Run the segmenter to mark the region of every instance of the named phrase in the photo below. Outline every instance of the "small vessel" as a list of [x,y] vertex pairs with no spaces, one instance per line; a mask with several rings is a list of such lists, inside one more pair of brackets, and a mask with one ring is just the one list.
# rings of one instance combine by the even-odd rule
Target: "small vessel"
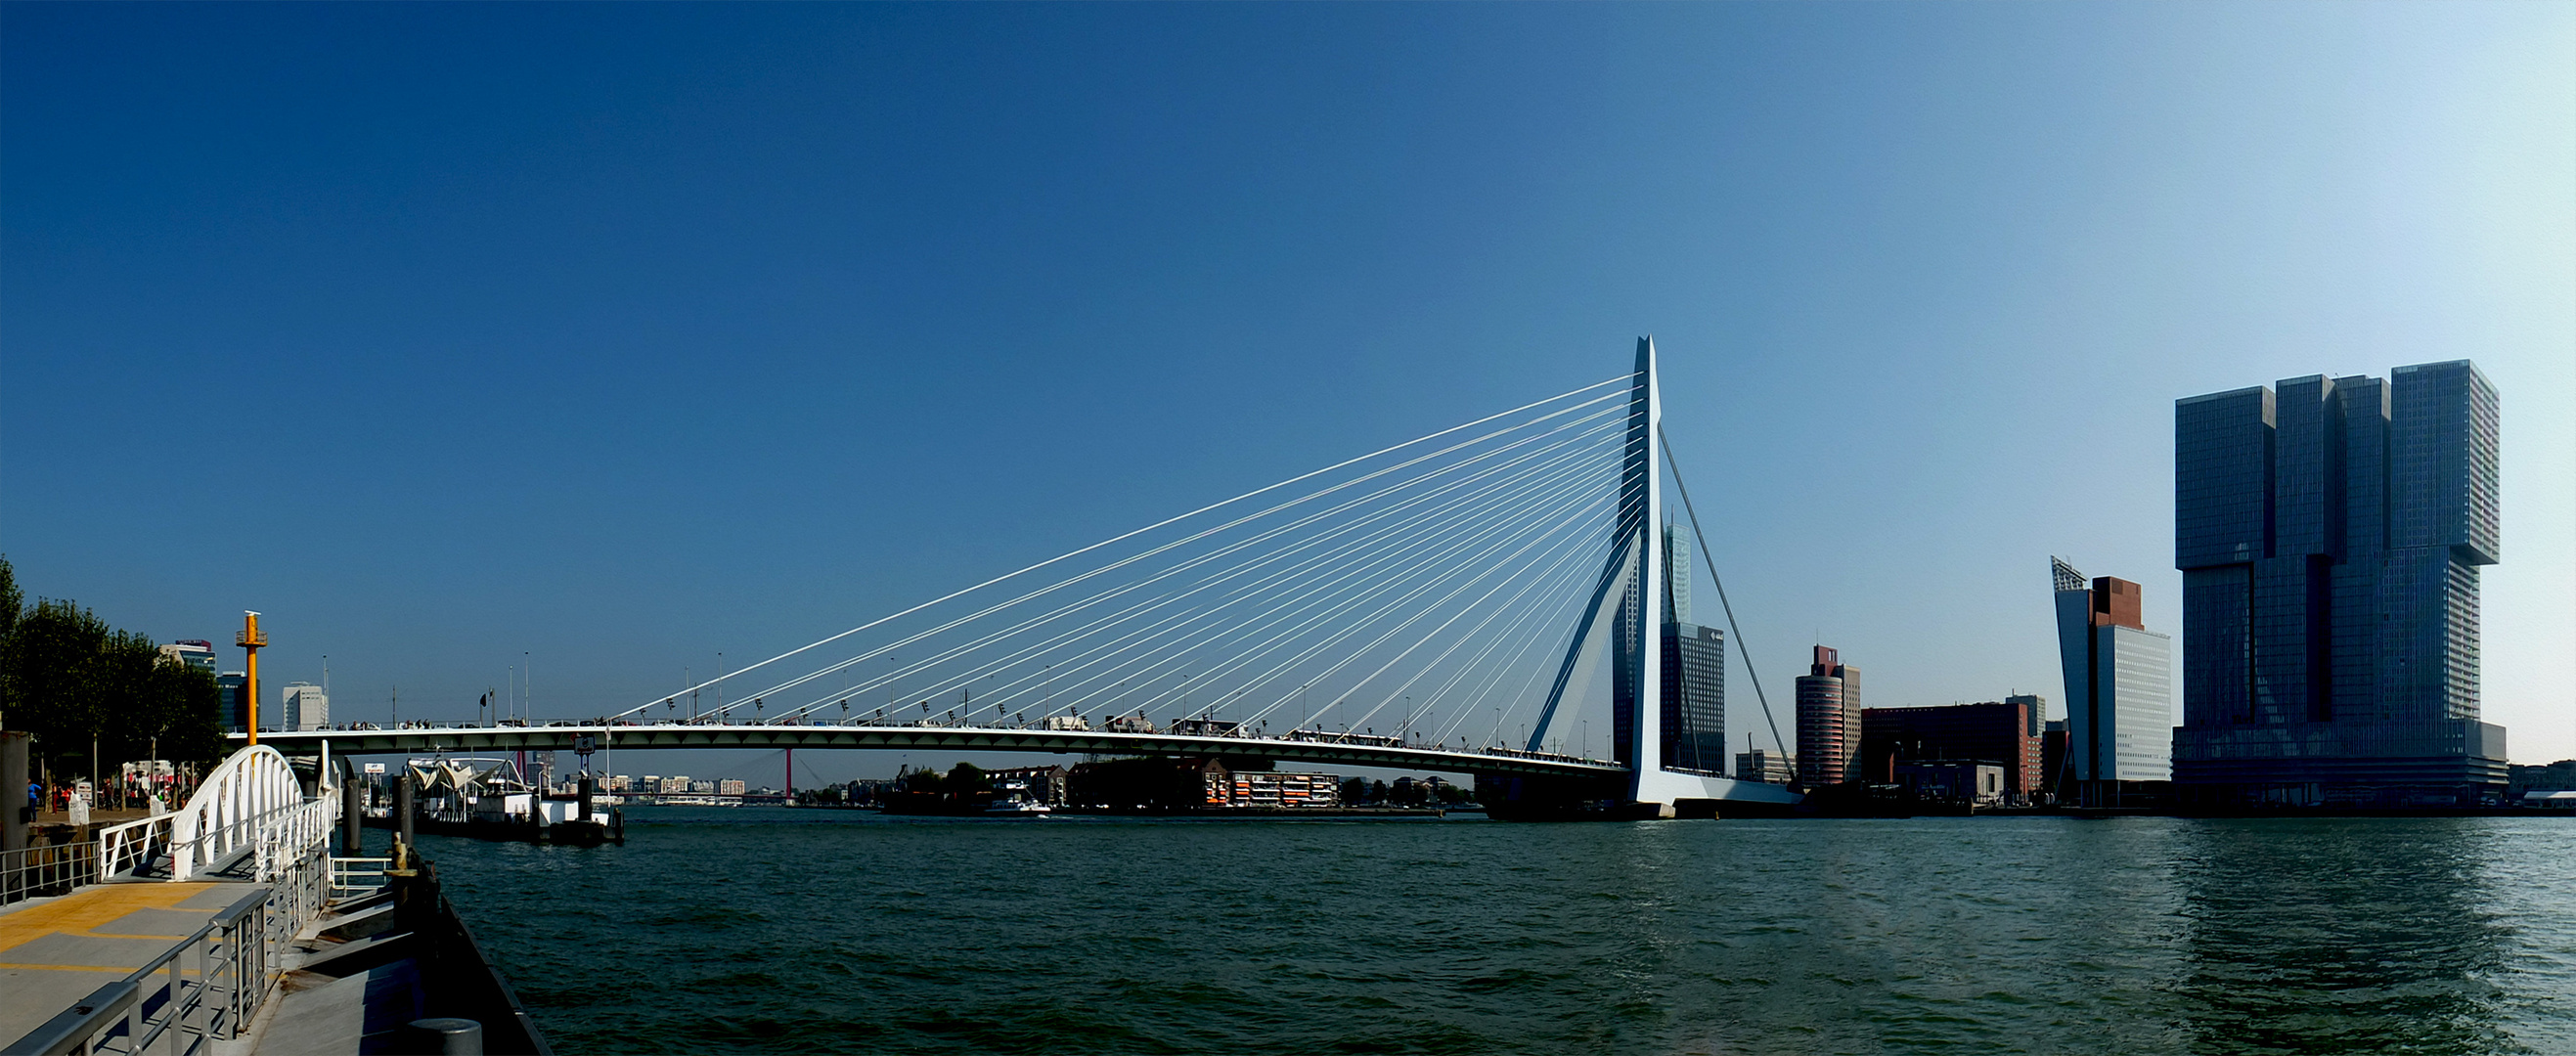
[[1049,805],[1030,799],[1023,795],[1013,795],[993,800],[984,809],[983,814],[995,816],[1030,816],[1051,814],[1052,809]]

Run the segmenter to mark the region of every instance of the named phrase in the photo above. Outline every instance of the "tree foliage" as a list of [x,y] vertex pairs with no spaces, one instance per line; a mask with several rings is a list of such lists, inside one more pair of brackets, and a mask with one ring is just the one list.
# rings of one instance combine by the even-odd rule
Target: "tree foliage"
[[218,719],[220,692],[211,672],[163,658],[150,638],[117,629],[72,601],[42,598],[27,606],[5,556],[0,561],[0,676],[0,724],[33,733],[36,756],[56,766],[96,763],[103,773],[119,762],[150,758],[156,746],[162,759],[200,762],[215,759],[224,749]]
[[968,762],[962,761],[954,765],[947,775],[945,786],[948,791],[963,795],[970,795],[992,791],[991,779],[982,769]]

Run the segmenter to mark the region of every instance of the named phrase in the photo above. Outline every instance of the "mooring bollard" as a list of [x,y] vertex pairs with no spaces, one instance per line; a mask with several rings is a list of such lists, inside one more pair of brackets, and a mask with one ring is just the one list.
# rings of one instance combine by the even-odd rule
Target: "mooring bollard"
[[361,787],[353,766],[345,756],[340,760],[341,774],[342,833],[343,857],[360,857],[363,839]]
[[415,793],[411,776],[407,773],[397,777],[394,810],[396,817],[396,828],[404,846],[414,845],[414,807]]
[[481,1056],[484,1052],[482,1028],[478,1021],[463,1018],[434,1017],[413,1020],[408,1026],[421,1044],[415,1051],[443,1056]]

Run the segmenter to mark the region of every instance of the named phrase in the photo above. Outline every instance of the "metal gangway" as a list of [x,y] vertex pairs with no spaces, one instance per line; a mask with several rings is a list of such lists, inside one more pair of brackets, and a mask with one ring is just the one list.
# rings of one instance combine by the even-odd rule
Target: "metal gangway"
[[105,898],[126,884],[210,884],[209,891],[241,893],[214,911],[203,925],[124,977],[105,984],[3,1048],[0,1053],[207,1053],[239,1040],[277,988],[291,944],[337,894],[346,895],[359,860],[330,858],[327,845],[342,805],[324,769],[314,796],[307,797],[286,757],[266,745],[243,748],[216,766],[181,810],[103,828],[80,856],[53,855],[50,861],[78,861],[89,870],[60,899]]

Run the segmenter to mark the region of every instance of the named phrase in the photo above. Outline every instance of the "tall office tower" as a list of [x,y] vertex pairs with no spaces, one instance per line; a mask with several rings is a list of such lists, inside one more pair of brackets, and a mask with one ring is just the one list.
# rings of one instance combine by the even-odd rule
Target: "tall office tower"
[[2506,776],[2504,729],[2478,721],[2478,567],[2498,562],[2498,397],[2493,385],[2466,360],[2396,368],[2389,379],[2312,376],[2179,400],[2176,406],[2176,567],[2184,573],[2184,725],[2174,734],[2174,779],[2186,800],[2214,804],[2442,806],[2492,797]]
[[1800,783],[1809,789],[1840,783],[1852,775],[1852,763],[1859,746],[1861,731],[1857,669],[1840,663],[1837,649],[1816,645],[1810,674],[1796,678],[1797,765]]
[[[1690,553],[1687,537],[1667,525],[1662,534],[1665,581],[1661,634],[1660,751],[1663,766],[1725,775],[1723,633],[1690,623]],[[1636,671],[1624,659],[1613,668],[1613,733],[1614,759],[1628,763],[1635,735],[1628,717],[1633,713]],[[1617,656],[1631,657],[1640,625],[1640,593],[1632,585],[1612,628]]]
[[225,733],[248,731],[249,711],[245,687],[247,675],[239,670],[218,673],[217,680],[219,695],[219,717]]
[[1662,634],[1661,742],[1664,767],[1724,776],[1727,771],[1724,717],[1724,637],[1720,630],[1682,622],[1665,622]]
[[304,682],[295,682],[281,689],[282,719],[281,730],[290,731],[325,729],[329,722],[328,699],[320,687]]
[[2170,781],[2172,733],[2171,639],[2142,626],[2142,587],[2134,582],[2107,576],[2087,581],[2065,561],[2052,557],[2051,570],[2068,707],[2066,779],[2076,782],[2087,805],[2114,805],[2122,799],[2123,783]]

